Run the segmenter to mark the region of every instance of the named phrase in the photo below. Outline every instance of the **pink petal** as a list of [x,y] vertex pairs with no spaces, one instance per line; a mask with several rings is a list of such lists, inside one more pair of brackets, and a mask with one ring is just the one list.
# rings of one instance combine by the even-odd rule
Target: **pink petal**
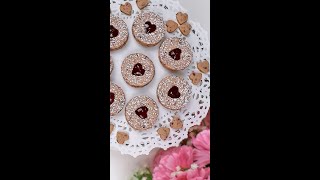
[[201,132],[197,135],[197,137],[192,140],[192,142],[196,149],[206,150],[210,150],[210,130],[205,130]]
[[[158,180],[162,180],[171,179],[171,175],[172,173],[177,171],[177,167],[184,168],[190,168],[192,163],[194,162],[193,155],[193,148],[189,146],[179,146],[181,147],[170,148],[166,151],[159,151],[155,158],[153,166],[153,179]],[[178,177],[182,178],[183,174],[182,174]]]
[[194,152],[194,158],[196,163],[199,167],[203,167],[209,164],[210,164],[210,151],[202,150],[195,149]]

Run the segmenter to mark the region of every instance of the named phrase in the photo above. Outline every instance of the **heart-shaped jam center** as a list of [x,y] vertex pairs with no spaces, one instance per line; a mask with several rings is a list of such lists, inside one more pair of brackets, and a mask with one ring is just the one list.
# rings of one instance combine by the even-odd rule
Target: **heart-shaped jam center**
[[110,93],[110,105],[114,102],[115,96],[115,94],[111,92]]
[[181,49],[177,48],[172,50],[169,52],[169,55],[175,60],[180,60],[181,52],[182,52]]
[[168,92],[168,96],[172,98],[179,98],[180,96],[179,88],[176,86],[174,86],[171,88],[170,89]]
[[145,106],[143,106],[139,108],[134,112],[142,119],[148,118],[147,117],[148,108]]
[[149,34],[155,31],[156,29],[156,25],[151,23],[150,21],[147,21],[145,24],[146,33]]
[[119,31],[115,28],[113,28],[115,27],[111,25],[110,28],[110,38],[114,38],[118,36],[119,35]]
[[145,70],[143,68],[142,64],[138,63],[134,65],[132,72],[133,75],[138,76],[143,76],[145,72]]

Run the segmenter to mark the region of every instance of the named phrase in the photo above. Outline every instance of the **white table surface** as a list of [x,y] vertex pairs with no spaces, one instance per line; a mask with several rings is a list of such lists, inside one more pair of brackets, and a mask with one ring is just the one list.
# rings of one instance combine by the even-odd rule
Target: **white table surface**
[[[114,151],[110,151],[110,173],[111,171],[110,178],[112,180],[130,180],[133,172],[141,167],[146,166],[151,164],[151,162],[157,151],[157,149],[151,151],[149,155],[144,155],[134,158],[128,155],[121,155],[120,152]],[[194,21],[199,22],[204,29],[208,31],[210,37],[210,0],[179,0],[182,6],[189,11],[189,17]]]

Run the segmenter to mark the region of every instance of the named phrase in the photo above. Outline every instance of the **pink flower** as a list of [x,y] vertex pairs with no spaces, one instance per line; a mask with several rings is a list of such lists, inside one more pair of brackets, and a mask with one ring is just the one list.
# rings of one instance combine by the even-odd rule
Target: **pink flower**
[[193,156],[193,148],[188,146],[182,146],[178,147],[174,147],[169,149],[165,151],[160,151],[158,155],[155,157],[153,167],[153,180],[164,180],[175,179],[176,176],[186,170],[190,169],[192,166],[194,161]]
[[201,132],[196,136],[197,137],[192,139],[192,143],[195,148],[193,154],[194,152],[194,158],[199,167],[203,167],[209,164],[210,164],[210,130],[205,130]]
[[193,138],[197,136],[196,135],[202,131],[208,129],[206,128],[208,127],[199,125],[195,125],[191,127],[190,127],[188,131],[189,134],[188,135],[189,138]]
[[193,170],[189,170],[177,175],[177,178],[176,176],[175,180],[210,180],[210,168],[197,168]]
[[209,180],[210,172],[210,168],[199,168],[195,162],[194,164],[193,153],[193,148],[189,146],[182,146],[178,147],[172,147],[165,151],[161,149],[154,159],[153,168],[153,180]]

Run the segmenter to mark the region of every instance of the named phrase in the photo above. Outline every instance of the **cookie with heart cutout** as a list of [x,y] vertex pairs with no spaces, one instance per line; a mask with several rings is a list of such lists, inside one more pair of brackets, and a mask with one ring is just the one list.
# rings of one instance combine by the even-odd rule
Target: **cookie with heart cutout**
[[136,96],[130,100],[126,106],[125,111],[125,116],[128,123],[133,129],[141,131],[146,130],[152,128],[158,119],[159,111],[159,109],[155,101],[151,98],[147,96]]
[[153,62],[145,55],[140,53],[136,53],[130,55],[126,57],[122,63],[121,68],[121,72],[124,79],[127,84],[133,87],[143,87],[150,83],[153,79],[155,74],[155,68]]
[[114,65],[111,55],[110,58],[110,76],[112,72],[114,67]]
[[137,42],[144,46],[149,47],[155,46],[164,38],[166,30],[166,26],[164,22],[162,17],[152,12],[141,12],[135,19],[132,26],[132,31],[133,35]]
[[192,91],[192,87],[191,86],[184,78],[172,75],[169,75],[161,80],[157,88],[157,96],[160,103],[166,108],[172,110],[179,110],[187,105],[190,100]]
[[120,49],[127,43],[129,35],[128,30],[128,28],[125,22],[120,18],[116,16],[111,15],[110,20],[110,49],[111,51]]
[[110,116],[114,116],[116,115],[124,108],[126,99],[125,100],[125,95],[123,91],[119,86],[114,83],[110,82]]
[[193,54],[192,49],[189,43],[185,40],[181,38],[173,37],[172,38],[168,38],[164,40],[160,46],[159,51],[159,59],[162,65],[168,69],[174,71],[183,70],[187,68],[189,66],[193,59]]

